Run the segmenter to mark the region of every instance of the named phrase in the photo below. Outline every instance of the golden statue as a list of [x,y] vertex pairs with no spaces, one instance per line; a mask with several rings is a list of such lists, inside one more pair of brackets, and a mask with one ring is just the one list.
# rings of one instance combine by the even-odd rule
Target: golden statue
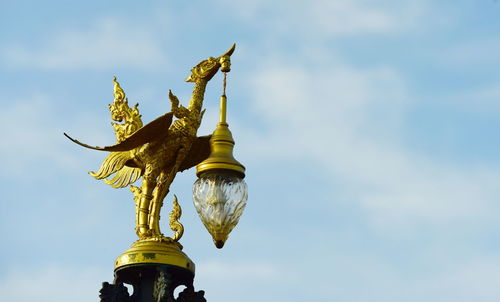
[[111,146],[103,147],[93,147],[65,135],[74,142],[87,148],[110,152],[97,172],[89,172],[93,177],[104,180],[108,184],[116,188],[126,187],[142,177],[142,183],[141,187],[131,186],[136,206],[136,224],[135,229],[140,241],[171,242],[179,240],[183,232],[183,226],[178,222],[181,212],[176,196],[174,200],[174,208],[170,216],[170,226],[175,233],[172,238],[163,236],[159,227],[160,211],[164,199],[169,192],[169,188],[177,173],[197,165],[210,156],[210,136],[197,137],[197,131],[200,125],[204,112],[202,108],[206,85],[219,70],[225,73],[230,71],[230,57],[235,48],[234,44],[225,54],[216,58],[210,57],[195,66],[186,81],[195,83],[190,101],[187,107],[180,105],[177,97],[169,91],[172,111],[143,126],[137,104],[131,109],[125,94],[118,82],[114,77],[114,102],[108,106],[113,120],[118,123],[112,123],[116,136],[117,143]]
[[[193,284],[195,265],[183,251],[179,240],[185,229],[179,221],[182,211],[177,199],[174,194],[173,209],[169,216],[169,226],[174,233],[171,238],[164,236],[160,230],[160,211],[164,200],[177,173],[195,166],[198,178],[193,185],[193,203],[203,223],[211,235],[216,247],[222,249],[230,232],[236,225],[245,207],[247,198],[247,185],[243,180],[246,168],[233,157],[234,141],[226,120],[226,75],[230,70],[230,58],[235,48],[234,44],[226,53],[216,58],[210,57],[195,66],[186,81],[195,83],[188,107],[181,106],[178,98],[169,90],[171,111],[144,125],[137,105],[130,107],[124,91],[114,77],[114,100],[108,107],[111,114],[112,124],[116,137],[116,144],[105,147],[94,147],[80,142],[66,135],[72,141],[86,148],[109,152],[98,170],[89,174],[117,189],[130,186],[135,202],[135,230],[139,239],[116,259],[113,285],[105,282],[100,292],[101,301],[157,301],[204,302],[203,291],[195,292]],[[223,92],[220,101],[220,119],[212,135],[197,137],[197,131],[204,115],[203,104],[206,85],[220,69],[224,73]],[[174,289],[181,285],[187,286],[174,300]],[[129,295],[124,283],[133,285],[133,295]],[[142,177],[141,187],[131,185]]]

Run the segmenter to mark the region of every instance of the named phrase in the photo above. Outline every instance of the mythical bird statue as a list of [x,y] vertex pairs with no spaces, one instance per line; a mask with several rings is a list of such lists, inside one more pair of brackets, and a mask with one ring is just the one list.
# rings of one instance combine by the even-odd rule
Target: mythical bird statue
[[[142,176],[142,183],[141,187],[130,186],[136,203],[136,232],[140,240],[168,241],[173,240],[177,241],[182,234],[182,226],[177,220],[180,215],[180,210],[175,197],[174,210],[170,216],[170,226],[176,233],[172,238],[164,237],[160,230],[159,224],[161,207],[176,173],[190,168],[198,164],[208,157],[210,152],[209,140],[211,136],[197,137],[197,131],[200,125],[204,111],[202,107],[206,85],[219,69],[227,73],[230,69],[230,57],[235,48],[235,44],[225,54],[216,58],[210,57],[194,67],[186,81],[195,83],[190,101],[187,108],[179,104],[179,100],[170,90],[171,111],[142,127],[141,117],[136,104],[132,109],[128,105],[128,100],[118,82],[114,78],[114,102],[108,106],[113,120],[121,123],[112,123],[116,134],[117,144],[105,147],[94,147],[83,143],[65,134],[72,141],[84,147],[97,150],[110,152],[97,172],[89,172],[93,177],[104,180],[108,184],[116,188],[125,187],[133,183]],[[178,118],[172,122],[174,117]]]

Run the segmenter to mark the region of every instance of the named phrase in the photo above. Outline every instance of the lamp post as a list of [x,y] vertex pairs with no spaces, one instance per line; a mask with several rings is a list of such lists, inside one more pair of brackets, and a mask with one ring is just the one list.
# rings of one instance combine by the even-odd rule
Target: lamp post
[[[109,106],[117,143],[106,147],[93,147],[64,134],[74,142],[86,148],[109,152],[98,171],[88,173],[116,188],[129,186],[134,196],[136,215],[135,231],[139,239],[116,259],[113,283],[104,282],[99,294],[102,302],[130,302],[201,302],[205,300],[203,291],[195,291],[193,285],[196,264],[182,251],[182,245],[178,242],[185,228],[179,221],[182,211],[175,194],[169,224],[174,235],[165,237],[160,230],[160,211],[176,173],[196,166],[198,178],[193,186],[194,205],[203,223],[212,236],[217,248],[222,248],[230,232],[236,225],[245,207],[247,198],[247,184],[243,181],[245,169],[233,156],[234,141],[226,120],[227,97],[225,93],[226,75],[230,70],[230,58],[235,48],[234,44],[227,52],[216,58],[210,57],[195,66],[186,80],[195,84],[188,106],[184,107],[173,93],[169,92],[171,111],[143,126],[137,105],[129,107],[125,92],[114,78],[114,101]],[[206,85],[220,69],[224,74],[223,94],[220,99],[220,120],[212,135],[198,137],[197,132],[203,116],[203,102]],[[182,284],[187,287],[175,298],[174,290]],[[124,284],[133,285],[133,294],[129,293]],[[141,187],[131,185],[142,177]]]

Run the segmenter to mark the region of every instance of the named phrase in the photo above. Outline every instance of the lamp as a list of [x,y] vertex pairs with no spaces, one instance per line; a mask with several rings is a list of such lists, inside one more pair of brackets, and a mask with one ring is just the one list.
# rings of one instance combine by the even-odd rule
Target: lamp
[[222,248],[230,233],[236,225],[245,207],[248,196],[247,185],[243,179],[245,176],[245,167],[233,157],[234,140],[226,122],[226,113],[227,99],[225,94],[226,72],[224,72],[224,92],[220,99],[220,120],[210,140],[210,144],[211,152],[209,157],[204,161],[197,165],[197,174],[198,178],[193,185],[193,196],[194,204],[199,216],[206,228],[212,236],[214,243],[217,248]]

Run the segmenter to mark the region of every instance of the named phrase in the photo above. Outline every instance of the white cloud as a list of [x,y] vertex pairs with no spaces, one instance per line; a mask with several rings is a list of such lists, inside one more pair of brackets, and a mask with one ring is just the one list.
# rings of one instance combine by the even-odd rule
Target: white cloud
[[356,1],[329,1],[323,0],[321,1],[316,1],[310,7],[310,14],[307,19],[325,31],[335,35],[339,35],[363,33],[381,33],[394,31],[397,27],[397,19],[386,11],[368,7]]
[[71,268],[58,265],[45,266],[47,267],[33,269],[32,271],[21,270],[8,273],[0,279],[0,290],[2,293],[2,299],[6,301],[26,302],[33,301],[41,301],[60,302],[73,301],[78,302],[97,301],[102,281],[112,282],[112,273],[106,272],[96,268]]
[[485,114],[489,115],[493,114],[498,115],[500,112],[500,82],[495,82],[492,84],[488,83],[482,84],[485,86],[472,89],[458,89],[452,94],[445,97],[432,98],[428,101],[438,105],[443,105],[447,107],[457,109],[469,113]]
[[293,67],[281,62],[266,62],[252,77],[253,82],[252,89],[255,109],[268,127],[264,132],[245,134],[246,140],[240,143],[245,145],[240,150],[252,150],[245,157],[270,158],[313,162],[321,169],[344,181],[345,189],[350,197],[365,209],[374,224],[391,232],[403,232],[429,223],[437,225],[461,222],[475,223],[483,219],[493,220],[498,207],[496,200],[500,192],[493,184],[500,182],[500,175],[477,168],[452,166],[405,148],[402,123],[410,98],[405,91],[404,81],[398,73],[388,68],[362,70],[335,63],[316,68],[312,65],[305,68],[298,66]]
[[476,259],[458,266],[433,280],[432,284],[428,284],[436,293],[435,297],[441,296],[457,302],[479,301],[492,302],[498,301],[500,297],[500,289],[497,281],[500,280],[500,259],[493,257],[484,257],[481,259]]
[[[463,262],[459,261],[453,263],[453,267],[443,268],[442,261],[435,263],[436,259],[425,259],[420,270],[409,270],[407,263],[396,265],[381,261],[372,255],[361,254],[347,255],[333,251],[329,258],[333,261],[331,268],[335,273],[325,272],[320,276],[316,271],[309,274],[316,274],[316,283],[307,283],[302,287],[318,300],[323,301],[337,300],[342,301],[405,301],[409,302],[428,301],[455,301],[459,302],[476,301],[495,302],[500,296],[500,290],[495,282],[500,278],[498,257],[474,258]],[[408,262],[415,266],[415,259],[407,258]]]
[[[47,165],[65,169],[76,170],[87,169],[82,157],[75,161],[73,144],[63,136],[63,131],[69,130],[62,125],[67,120],[68,116],[59,115],[49,96],[41,94],[35,94],[31,96],[8,101],[0,113],[0,128],[9,130],[4,131],[2,139],[5,143],[5,148],[0,148],[0,157],[4,159],[1,175],[12,177],[20,176],[24,178],[35,173],[42,174],[47,172],[43,170]],[[92,119],[80,113],[72,118],[72,129],[84,129],[92,134],[92,137],[106,141],[101,138],[103,134],[94,127],[95,123],[87,122]]]
[[[239,282],[243,280],[251,280],[249,279],[259,280],[259,282],[276,282],[280,277],[279,269],[272,264],[259,262],[260,263],[227,263],[213,260],[208,262],[202,263],[197,266],[197,272],[199,280],[205,278],[210,279],[210,282]],[[201,280],[199,283],[202,284]]]
[[237,1],[219,0],[218,2],[230,9],[232,14],[237,15],[252,24],[266,29],[269,34],[274,35],[279,32],[294,35],[299,34],[303,37],[316,37],[339,36],[365,34],[384,34],[400,32],[409,28],[413,28],[417,25],[422,26],[419,21],[426,10],[427,5],[425,1],[402,3],[396,3],[392,1],[379,1],[375,4],[370,1],[357,0],[353,1],[332,1],[328,0],[300,1],[276,1],[272,2],[266,1]]
[[485,65],[489,66],[498,64],[498,60],[500,49],[500,39],[496,36],[490,36],[486,38],[477,38],[469,39],[465,41],[461,40],[449,46],[447,46],[440,52],[439,59],[455,66],[459,64],[462,66],[472,66]]
[[[276,290],[284,285],[297,284],[302,277],[295,273],[293,269],[289,267],[284,267],[275,263],[270,263],[268,258],[257,261],[253,259],[249,261],[247,257],[245,262],[223,261],[214,260],[202,263],[197,266],[197,270],[195,278],[195,288],[198,290],[204,290],[207,301],[215,300],[222,301],[232,301],[237,296],[239,301],[255,301],[255,297],[264,296],[271,300],[275,300],[281,293]],[[259,291],[259,294],[254,294]]]
[[38,68],[52,70],[91,69],[101,69],[131,67],[136,68],[154,68],[160,66],[164,66],[167,61],[165,51],[161,46],[155,33],[154,26],[146,27],[116,19],[109,18],[99,20],[86,29],[64,29],[54,34],[34,47],[23,45],[12,45],[3,51],[3,59],[8,65],[30,68]]
[[[244,263],[234,262],[211,261],[198,265],[195,280],[195,289],[206,291],[205,296],[208,300],[230,301],[237,295],[240,301],[255,301],[255,294],[241,295],[258,287],[259,296],[274,300],[302,300],[306,298],[317,301],[364,301],[368,300],[381,301],[402,301],[415,302],[424,300],[435,301],[496,301],[500,295],[500,290],[495,282],[499,277],[500,258],[474,254],[458,257],[452,252],[443,259],[430,254],[414,260],[412,251],[405,255],[399,255],[395,258],[406,259],[403,263],[390,261],[391,255],[382,256],[368,252],[371,248],[353,251],[347,251],[342,248],[326,245],[319,245],[309,249],[299,248],[301,260],[291,264],[285,261],[290,255],[282,258],[278,255],[269,256],[273,259],[272,263],[252,260]],[[411,269],[421,261],[422,270]]]

